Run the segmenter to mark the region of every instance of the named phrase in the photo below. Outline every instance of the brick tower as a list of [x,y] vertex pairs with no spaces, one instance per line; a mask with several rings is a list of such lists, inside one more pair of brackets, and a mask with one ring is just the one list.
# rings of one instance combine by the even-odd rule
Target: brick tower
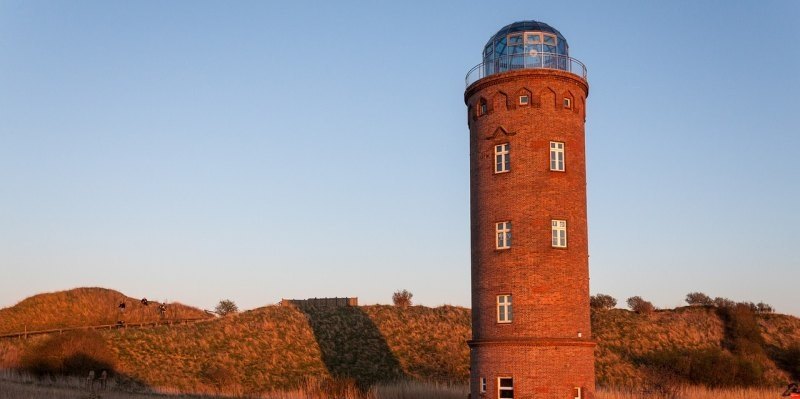
[[472,398],[574,399],[594,397],[594,342],[591,337],[589,293],[584,122],[588,86],[584,64],[569,57],[567,41],[557,30],[542,22],[522,21],[504,27],[490,39],[483,51],[483,62],[468,72],[465,95],[470,133],[472,321],[470,392]]

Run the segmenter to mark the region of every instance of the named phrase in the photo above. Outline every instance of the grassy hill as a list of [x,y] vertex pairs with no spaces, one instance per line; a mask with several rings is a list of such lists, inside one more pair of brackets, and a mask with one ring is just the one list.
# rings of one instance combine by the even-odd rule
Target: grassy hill
[[[301,309],[293,307],[269,306],[197,324],[136,329],[100,330],[101,341],[114,354],[117,373],[152,387],[164,387],[185,392],[213,392],[250,393],[289,389],[307,384],[309,379],[321,381],[331,377],[364,386],[377,382],[408,379],[443,382],[465,383],[469,372],[470,309],[449,306],[434,308],[415,306],[404,309],[392,306],[376,305],[359,307],[324,309]],[[758,315],[754,320],[756,343],[747,348],[739,337],[741,328],[714,307],[688,307],[642,315],[619,309],[594,312],[592,318],[594,335],[597,340],[597,380],[605,386],[631,386],[649,382],[654,366],[686,357],[712,363],[726,360],[738,368],[742,364],[756,367],[766,381],[777,384],[787,380],[795,368],[800,374],[800,319],[783,315]],[[44,336],[20,340],[0,340],[0,368],[18,365],[22,357],[35,351],[53,337]],[[103,316],[84,314],[80,320],[100,320]],[[76,324],[80,322],[57,318],[62,323]],[[696,371],[696,365],[689,364],[687,373]],[[80,290],[83,296],[92,291]]]
[[[121,319],[129,323],[137,323],[161,320],[155,301],[145,306],[137,299],[128,297],[117,291],[101,288],[78,288],[70,290],[36,295],[28,298],[11,307],[0,309],[0,334],[28,331],[95,325],[113,324]],[[202,310],[177,303],[169,303],[165,315],[166,319],[209,317]],[[120,313],[118,306],[123,300],[126,304],[125,314]]]

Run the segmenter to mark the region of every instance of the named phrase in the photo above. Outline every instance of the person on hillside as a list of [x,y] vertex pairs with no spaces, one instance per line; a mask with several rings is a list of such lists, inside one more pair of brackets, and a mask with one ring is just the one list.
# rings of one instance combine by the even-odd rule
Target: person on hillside
[[141,301],[142,305],[147,306],[149,305],[149,301],[145,298],[142,298]]
[[786,390],[782,395],[782,396],[796,398],[794,397],[800,398],[800,385],[798,385],[798,383],[793,382],[789,384],[788,385]]
[[100,379],[100,389],[105,390],[107,386],[107,382],[108,374],[107,370],[103,369],[100,375],[99,381]]
[[94,387],[95,375],[95,371],[91,370],[88,375],[86,383],[86,388],[91,391],[93,391]]
[[123,300],[118,306],[120,312],[124,312],[126,308],[126,304]]

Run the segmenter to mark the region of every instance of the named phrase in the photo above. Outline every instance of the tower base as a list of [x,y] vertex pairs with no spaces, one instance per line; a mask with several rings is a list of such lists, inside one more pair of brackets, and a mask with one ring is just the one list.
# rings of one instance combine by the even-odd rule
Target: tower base
[[[589,340],[561,340],[531,339],[508,341],[470,341],[471,355],[470,390],[472,399],[510,397],[508,392],[500,393],[500,379],[511,377],[513,382],[513,399],[594,399],[595,382],[594,365],[594,342]],[[506,389],[508,385],[507,379],[503,385]],[[485,378],[485,392],[482,388],[484,380]]]

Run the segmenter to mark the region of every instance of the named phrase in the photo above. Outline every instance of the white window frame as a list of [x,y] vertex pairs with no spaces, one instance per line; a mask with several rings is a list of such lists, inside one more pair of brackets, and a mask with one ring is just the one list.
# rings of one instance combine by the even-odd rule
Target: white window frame
[[478,102],[478,116],[482,116],[487,114],[488,112],[488,102],[483,100],[482,100]]
[[565,172],[565,143],[561,142],[550,141],[550,170],[554,171]]
[[512,235],[511,233],[512,225],[511,221],[504,221],[496,223],[496,249],[507,249],[511,248],[511,243]]
[[560,220],[552,219],[551,222],[551,241],[552,247],[557,248],[567,248],[567,220]]
[[[502,377],[498,377],[497,379],[498,395],[498,399],[504,398],[501,396],[501,392],[506,391],[511,391],[511,398],[514,398],[513,377],[508,376],[504,376]],[[511,380],[511,387],[502,387],[501,384],[501,380],[505,380],[506,379]]]
[[582,392],[582,388],[580,387],[574,387],[574,395],[575,393],[574,399],[582,399],[583,397]]
[[572,108],[571,99],[572,98],[565,97],[563,101],[563,104],[564,108],[570,109]]
[[513,322],[513,298],[512,294],[502,294],[497,296],[496,300],[497,318],[497,323],[505,324]]
[[480,385],[479,388],[480,393],[486,393],[487,387],[487,381],[486,377],[480,377],[479,382]]
[[530,100],[528,95],[520,95],[519,98],[519,105],[528,105]]
[[510,143],[503,143],[503,144],[494,145],[495,151],[494,163],[495,167],[495,173],[505,173],[510,171]]

